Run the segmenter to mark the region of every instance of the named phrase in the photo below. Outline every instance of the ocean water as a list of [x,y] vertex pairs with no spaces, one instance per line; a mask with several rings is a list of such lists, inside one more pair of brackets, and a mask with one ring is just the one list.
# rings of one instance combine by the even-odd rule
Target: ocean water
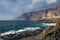
[[[25,31],[23,29],[27,30],[26,29],[31,29],[32,31],[33,29],[38,29],[38,28],[46,28],[49,27],[49,25],[45,25],[43,22],[36,22],[36,21],[21,21],[21,20],[2,20],[2,21],[0,21],[0,33],[5,33],[6,32],[10,33],[10,32],[17,31],[18,29],[19,31]],[[9,31],[11,31],[9,32]],[[51,25],[50,25],[51,26]]]
[[15,20],[4,20],[6,21],[2,20],[4,21],[0,21],[0,33],[6,32],[12,30],[16,30],[14,31],[21,29],[29,27],[37,27],[41,26],[41,23],[40,22],[28,21]]

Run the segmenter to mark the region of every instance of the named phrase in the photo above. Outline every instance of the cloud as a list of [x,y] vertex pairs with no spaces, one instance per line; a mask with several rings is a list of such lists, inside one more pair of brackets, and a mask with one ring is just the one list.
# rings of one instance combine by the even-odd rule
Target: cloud
[[[30,11],[33,11],[35,9],[36,10],[36,9],[40,9],[46,6],[47,3],[49,5],[53,3],[56,3],[57,0],[0,0],[0,15],[2,14],[4,15],[4,14],[6,14],[3,18],[6,18],[7,17],[7,18],[10,18],[7,15],[12,16],[12,18],[18,16],[18,15],[22,15],[22,13],[24,13],[24,12],[30,12]],[[1,15],[0,17],[2,17]],[[2,9],[2,10],[1,9]],[[14,15],[14,16],[13,16]],[[6,16],[6,17],[5,16]],[[1,19],[1,18],[0,18]]]
[[[3,17],[7,16],[8,17],[7,15],[9,14],[11,15],[9,16],[14,15],[14,17],[15,17],[22,14],[24,11],[23,11],[25,7],[25,6],[29,4],[27,1],[21,0],[13,0],[15,1],[11,0],[0,0],[0,6],[3,6],[1,7],[0,8],[1,10],[2,8],[2,13],[0,10],[0,16],[1,14],[5,15],[3,14],[8,14]],[[4,9],[3,10],[3,8],[4,8]],[[5,13],[3,13],[3,12],[4,12]],[[12,18],[13,18],[13,17],[12,16]]]
[[46,3],[50,5],[50,4],[55,3],[58,1],[56,0],[46,0]]
[[[22,12],[20,12],[20,8],[22,5],[23,1],[19,1],[19,0],[15,3],[10,1],[11,0],[0,0],[0,20],[3,19],[12,19],[17,16],[19,16],[17,15]],[[2,16],[1,17],[1,15],[2,15]],[[3,17],[3,15],[4,15],[4,16]],[[9,16],[8,17],[8,15],[9,15]],[[14,15],[14,16],[13,17],[13,15]]]
[[45,6],[50,5],[57,2],[57,0],[32,0],[32,3],[28,5],[27,6],[27,10],[30,10],[28,11],[35,9],[39,8],[38,7],[42,8],[43,6],[45,9]]
[[41,1],[45,1],[43,0],[32,0],[32,4],[31,2],[28,6],[27,4],[27,7],[26,7],[28,11],[32,10],[36,8],[36,5],[34,5]]

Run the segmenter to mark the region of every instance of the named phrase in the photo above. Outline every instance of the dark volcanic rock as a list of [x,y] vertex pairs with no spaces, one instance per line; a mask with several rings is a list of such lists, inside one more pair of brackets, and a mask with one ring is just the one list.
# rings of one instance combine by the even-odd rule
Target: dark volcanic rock
[[28,31],[27,29],[27,31],[14,34],[7,35],[3,36],[1,36],[1,39],[8,40],[16,40],[29,37],[38,35],[42,30],[38,29],[33,31]]

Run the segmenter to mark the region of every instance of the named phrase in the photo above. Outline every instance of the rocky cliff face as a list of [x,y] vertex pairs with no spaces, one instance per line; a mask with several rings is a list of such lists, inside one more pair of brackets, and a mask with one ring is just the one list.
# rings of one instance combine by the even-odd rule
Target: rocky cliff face
[[50,19],[51,18],[56,18],[60,17],[60,7],[59,7],[52,9],[50,8],[46,10],[42,10],[37,12],[33,12],[25,13],[18,17],[17,18],[17,19],[22,20],[37,20],[46,18]]

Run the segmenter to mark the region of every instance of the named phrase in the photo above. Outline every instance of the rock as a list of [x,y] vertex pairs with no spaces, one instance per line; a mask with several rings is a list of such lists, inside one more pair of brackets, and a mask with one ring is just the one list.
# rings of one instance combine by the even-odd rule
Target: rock
[[36,12],[32,12],[24,13],[20,16],[14,19],[21,20],[36,20],[47,19],[60,18],[60,7],[58,7],[53,9],[51,8],[45,10],[41,10]]
[[38,35],[42,30],[41,29],[38,29],[33,31],[26,30],[28,31],[21,32],[14,34],[7,35],[3,36],[1,36],[2,39],[7,40],[16,40],[29,37]]

